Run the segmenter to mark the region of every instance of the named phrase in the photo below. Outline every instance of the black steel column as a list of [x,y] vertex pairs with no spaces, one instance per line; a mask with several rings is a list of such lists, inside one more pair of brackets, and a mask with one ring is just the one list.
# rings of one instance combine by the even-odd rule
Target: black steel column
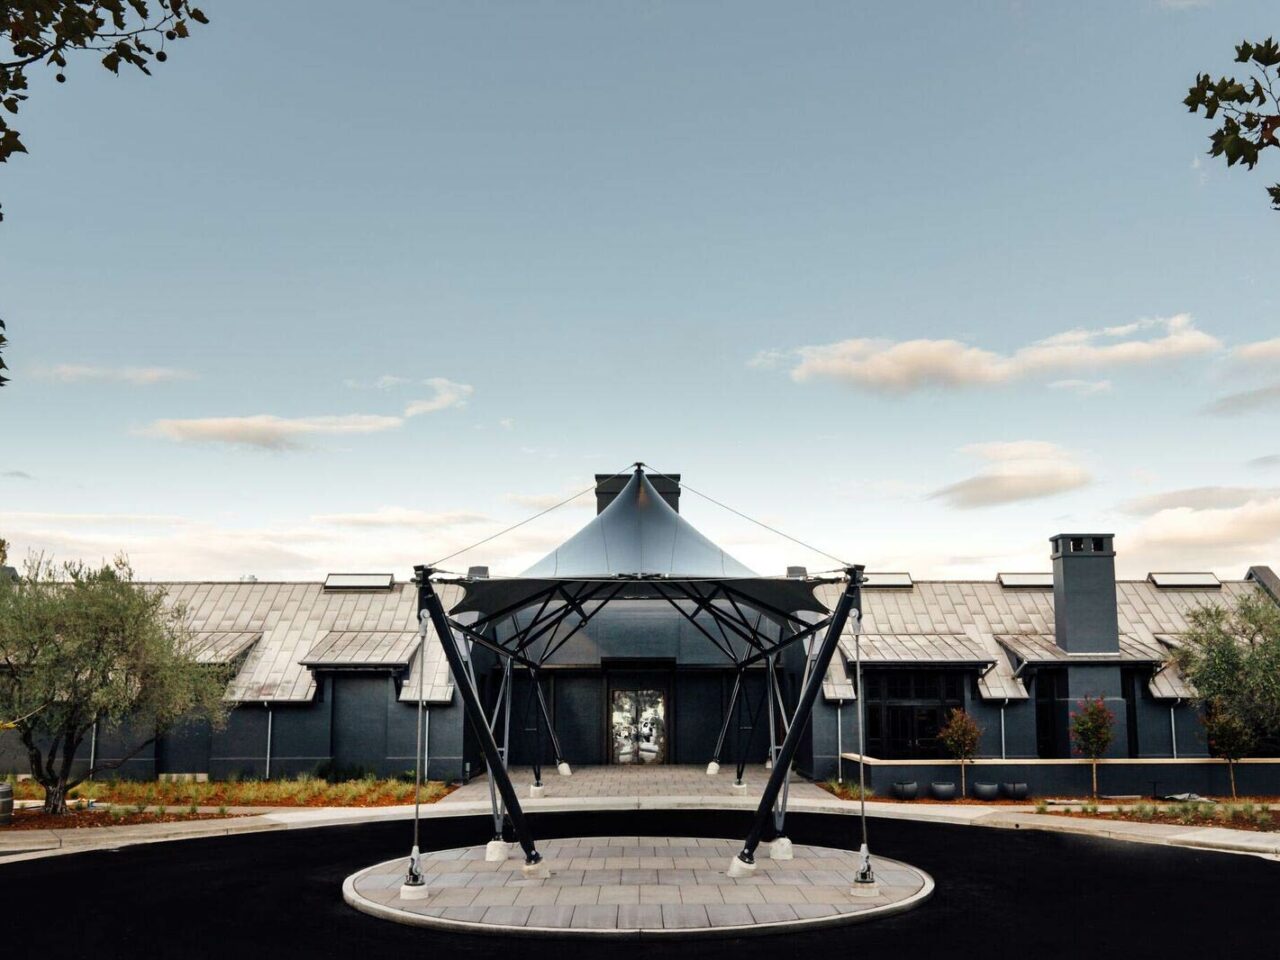
[[533,678],[535,693],[550,737],[555,763],[559,766],[564,760],[559,740],[549,710],[547,702],[543,694],[540,678],[534,671],[530,671]]
[[444,608],[430,581],[431,567],[417,567],[419,608],[430,616],[463,701],[464,708],[480,743],[491,777],[496,784],[505,806],[517,838],[524,852],[527,864],[538,864],[542,858],[537,850],[522,809],[474,686],[471,682]]
[[728,729],[734,715],[734,710],[736,706],[742,681],[742,670],[740,666],[737,671],[729,700],[714,752],[712,762],[719,764]]
[[790,725],[760,800],[752,827],[737,858],[746,864],[753,864],[755,853],[780,791],[791,765],[803,731],[808,724],[814,704],[852,608],[861,608],[861,586],[864,567],[859,565],[845,569],[848,576],[845,590],[837,604]]

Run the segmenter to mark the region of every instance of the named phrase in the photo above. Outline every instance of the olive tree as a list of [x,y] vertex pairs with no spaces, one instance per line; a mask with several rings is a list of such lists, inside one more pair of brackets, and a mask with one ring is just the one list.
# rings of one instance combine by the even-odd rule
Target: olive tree
[[[185,611],[168,604],[162,588],[137,582],[124,557],[98,567],[33,559],[17,583],[0,584],[0,718],[14,725],[29,758],[32,777],[44,788],[46,813],[65,814],[68,792],[88,777],[116,767],[135,756],[181,719],[203,717],[220,726],[226,715],[222,699],[226,678],[222,668],[200,663],[194,655]],[[75,768],[76,756],[96,722],[127,737],[119,758]]]
[[1188,626],[1174,655],[1176,662],[1195,691],[1195,701],[1209,713],[1213,710],[1226,711],[1250,727],[1263,747],[1274,749],[1280,737],[1280,606],[1261,592],[1242,595],[1232,606],[1213,605],[1197,608],[1188,614]]

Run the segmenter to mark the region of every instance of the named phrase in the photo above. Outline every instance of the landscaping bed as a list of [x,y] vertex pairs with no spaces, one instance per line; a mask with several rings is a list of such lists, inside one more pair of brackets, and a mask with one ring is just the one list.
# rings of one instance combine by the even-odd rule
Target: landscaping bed
[[[193,805],[201,807],[374,807],[414,803],[414,784],[400,779],[361,779],[332,783],[317,777],[301,777],[296,779],[263,781],[252,780],[195,782],[191,781],[97,781],[82,783],[71,792],[70,799],[128,807],[149,807],[166,806],[182,810]],[[13,783],[16,800],[43,800],[43,789],[33,780],[20,780]],[[455,787],[441,782],[431,781],[422,785],[421,802],[432,803],[448,795]]]
[[1249,802],[1224,803],[1188,801],[1168,804],[1143,803],[1112,809],[1099,809],[1095,804],[1085,803],[1074,809],[1070,807],[1052,810],[1037,808],[1038,813],[1089,819],[1121,820],[1130,822],[1230,828],[1263,832],[1280,832],[1280,810],[1272,809],[1269,805]]
[[[1026,799],[1022,800],[999,798],[992,800],[980,800],[972,797],[956,798],[944,801],[928,795],[928,784],[924,784],[921,796],[909,800],[891,796],[879,796],[868,790],[865,799],[879,803],[918,804],[931,804],[946,803],[952,805],[1006,806],[1027,806],[1031,801]],[[840,799],[854,801],[859,800],[859,788],[855,782],[840,783],[829,780],[816,784]]]

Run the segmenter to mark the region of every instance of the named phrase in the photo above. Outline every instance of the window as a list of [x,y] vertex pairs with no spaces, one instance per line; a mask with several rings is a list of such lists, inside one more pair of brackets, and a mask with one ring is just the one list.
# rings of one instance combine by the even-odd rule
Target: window
[[933,759],[943,755],[937,740],[937,733],[951,710],[963,706],[963,686],[965,675],[962,671],[873,670],[865,672],[863,680],[864,700],[863,713],[866,723],[866,748],[869,756],[887,759]]
[[1037,755],[1044,759],[1059,758],[1069,756],[1068,712],[1066,672],[1060,669],[1041,669],[1036,674],[1034,680],[1036,720]]

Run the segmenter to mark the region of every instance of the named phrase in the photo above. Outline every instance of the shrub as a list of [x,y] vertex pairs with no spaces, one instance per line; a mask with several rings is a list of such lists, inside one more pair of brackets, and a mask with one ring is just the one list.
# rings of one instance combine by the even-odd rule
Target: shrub
[[1098,795],[1097,776],[1097,761],[1106,751],[1113,742],[1115,717],[1101,697],[1093,698],[1087,697],[1079,700],[1076,710],[1071,713],[1070,736],[1076,752],[1091,759],[1092,795],[1095,801]]

